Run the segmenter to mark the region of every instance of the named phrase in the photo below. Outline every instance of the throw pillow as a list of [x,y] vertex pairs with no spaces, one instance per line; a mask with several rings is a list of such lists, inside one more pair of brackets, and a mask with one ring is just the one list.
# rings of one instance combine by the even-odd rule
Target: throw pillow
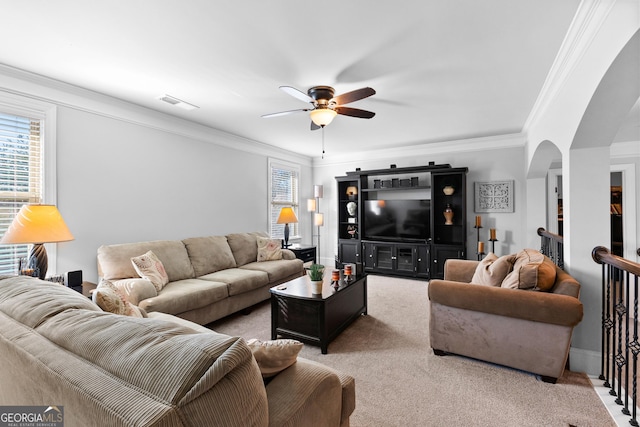
[[550,290],[555,284],[556,274],[555,264],[547,257],[535,249],[525,249],[516,254],[513,271],[506,276],[501,286],[505,288],[518,289],[528,289],[546,291]]
[[93,300],[102,310],[110,313],[135,317],[147,317],[145,312],[140,308],[128,302],[123,294],[110,282],[108,280],[102,279],[93,294]]
[[149,280],[140,278],[127,278],[123,279],[111,281],[113,285],[124,297],[128,301],[137,306],[143,300],[157,296],[157,292],[155,287]]
[[150,281],[154,286],[158,292],[170,281],[162,263],[152,251],[150,251],[140,256],[131,258],[132,263],[139,276]]
[[297,360],[297,356],[304,344],[296,340],[285,339],[266,341],[263,342],[257,339],[250,339],[247,343],[251,349],[261,371],[263,378],[268,378],[274,376],[285,369],[294,364]]
[[257,237],[257,246],[258,250],[257,259],[258,262],[274,260],[281,260],[282,258],[281,242],[277,239],[271,239],[263,237]]
[[471,283],[492,286],[500,286],[505,278],[512,270],[515,259],[515,255],[508,255],[497,257],[494,253],[490,252],[484,259],[480,261],[476,269],[472,278]]

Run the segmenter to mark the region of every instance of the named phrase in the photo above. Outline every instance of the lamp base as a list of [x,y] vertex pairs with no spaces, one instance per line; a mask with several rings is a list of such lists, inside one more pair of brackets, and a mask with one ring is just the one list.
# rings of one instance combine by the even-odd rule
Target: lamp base
[[283,248],[288,248],[289,246],[288,239],[289,241],[289,224],[287,223],[285,223],[284,230],[284,243]]
[[28,262],[28,267],[35,270],[36,274],[40,279],[45,279],[48,267],[48,258],[46,250],[43,244],[33,244],[31,249],[29,253]]

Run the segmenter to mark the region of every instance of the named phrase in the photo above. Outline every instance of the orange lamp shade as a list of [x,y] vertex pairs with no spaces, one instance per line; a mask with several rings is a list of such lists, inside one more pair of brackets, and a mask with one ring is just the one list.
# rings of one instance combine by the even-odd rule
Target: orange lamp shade
[[283,207],[281,210],[279,215],[277,221],[278,224],[282,224],[297,223],[298,221],[297,217],[292,207]]
[[75,240],[55,205],[24,205],[20,210],[7,230],[0,241],[0,244],[34,244],[60,242]]

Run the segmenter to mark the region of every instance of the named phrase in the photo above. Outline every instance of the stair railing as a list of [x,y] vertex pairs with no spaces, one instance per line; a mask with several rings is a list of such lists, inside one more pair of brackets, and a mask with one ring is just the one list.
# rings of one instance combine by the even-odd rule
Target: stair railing
[[[637,389],[638,355],[640,351],[638,312],[638,301],[640,265],[621,257],[614,255],[605,247],[599,246],[593,249],[592,256],[595,262],[602,265],[602,290],[601,371],[599,378],[604,381],[603,386],[610,388],[609,394],[616,397],[615,403],[623,406],[622,413],[631,416],[630,424],[638,427],[637,414]],[[629,403],[629,387],[631,383],[631,405]],[[624,402],[622,399],[624,382]],[[631,355],[631,368],[629,359]]]
[[552,233],[541,227],[537,229],[537,233],[541,238],[541,247],[540,252],[550,258],[559,268],[564,269],[563,237],[560,235]]

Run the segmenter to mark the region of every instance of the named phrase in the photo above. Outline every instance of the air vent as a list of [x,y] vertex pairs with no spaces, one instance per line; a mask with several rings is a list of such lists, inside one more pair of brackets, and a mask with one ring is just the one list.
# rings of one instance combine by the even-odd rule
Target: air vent
[[157,98],[157,99],[180,108],[187,110],[192,110],[200,108],[197,106],[181,100],[172,96],[168,95],[164,95]]

